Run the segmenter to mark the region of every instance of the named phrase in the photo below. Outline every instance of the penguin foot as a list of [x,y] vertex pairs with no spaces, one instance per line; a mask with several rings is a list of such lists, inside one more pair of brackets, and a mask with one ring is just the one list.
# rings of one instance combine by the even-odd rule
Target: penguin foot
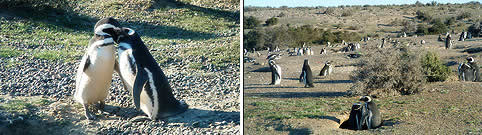
[[130,121],[133,122],[139,122],[151,120],[149,117],[145,116],[137,116],[133,118],[132,117]]
[[102,101],[98,103],[95,105],[95,108],[98,110],[96,111],[105,112],[105,108],[104,110],[105,106],[105,102]]
[[90,112],[87,104],[84,104],[85,114],[86,118],[89,120],[95,120],[96,119],[95,115]]

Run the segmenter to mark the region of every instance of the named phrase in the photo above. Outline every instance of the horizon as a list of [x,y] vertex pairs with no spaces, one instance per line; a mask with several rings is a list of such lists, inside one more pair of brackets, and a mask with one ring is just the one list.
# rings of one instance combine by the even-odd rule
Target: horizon
[[[310,0],[301,0],[287,1],[265,0],[245,0],[244,3],[244,7],[268,7],[278,8],[282,6],[293,7],[317,7],[321,6],[326,7],[335,7],[343,5],[351,5],[349,6],[358,5],[362,6],[365,5],[397,5],[410,4],[414,4],[418,1],[419,1],[424,4],[430,3],[435,0],[404,0],[380,1],[376,1],[354,0],[348,1],[330,0],[326,1]],[[480,1],[468,0],[438,0],[437,3],[442,4],[452,3],[451,4],[457,3],[459,4],[471,2],[479,2],[480,4]]]

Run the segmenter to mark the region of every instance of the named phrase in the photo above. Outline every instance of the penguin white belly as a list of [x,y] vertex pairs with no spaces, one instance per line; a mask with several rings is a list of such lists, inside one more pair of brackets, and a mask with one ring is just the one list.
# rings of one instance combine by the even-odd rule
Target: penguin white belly
[[93,48],[99,50],[95,50],[89,55],[90,63],[84,73],[80,67],[78,70],[78,74],[80,76],[77,88],[78,88],[74,96],[77,101],[83,104],[89,104],[104,100],[108,95],[110,83],[112,79],[112,77],[114,66],[114,62],[115,58],[113,45],[100,48]]
[[[131,60],[135,60],[132,56],[132,49],[127,49],[129,50],[119,50],[119,69],[122,74],[122,76],[126,83],[125,84],[129,91],[132,91],[136,75],[133,71],[136,71],[135,67],[132,67],[130,63],[129,58],[133,59]],[[135,65],[135,61],[133,61],[134,65]]]

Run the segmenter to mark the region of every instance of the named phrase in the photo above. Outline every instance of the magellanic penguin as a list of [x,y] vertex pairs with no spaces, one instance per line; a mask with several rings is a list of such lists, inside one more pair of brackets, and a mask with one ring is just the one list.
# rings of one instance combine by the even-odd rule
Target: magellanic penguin
[[300,82],[302,82],[306,85],[303,87],[314,87],[313,82],[312,72],[308,62],[308,59],[305,59],[304,62],[302,69],[302,72],[300,76]]
[[188,109],[188,105],[185,103],[176,99],[173,94],[173,90],[170,85],[167,78],[156,61],[150,53],[138,34],[133,30],[129,28],[122,28],[116,30],[118,36],[115,38],[115,42],[119,44],[118,51],[118,56],[119,62],[116,68],[119,69],[121,78],[124,82],[125,88],[132,92],[134,101],[136,108],[141,110],[148,115],[149,119],[154,120],[172,116],[184,112]]
[[354,103],[352,106],[349,116],[348,120],[347,120],[340,125],[340,128],[345,129],[358,130],[362,130],[364,122],[362,119],[363,112],[366,112],[366,108],[360,103]]
[[280,66],[276,64],[274,60],[269,60],[269,63],[272,74],[272,80],[271,85],[279,85],[281,82],[281,70]]
[[114,19],[112,18],[105,18],[98,21],[95,26],[94,31],[95,35],[91,39],[87,50],[82,59],[77,71],[76,80],[76,90],[74,96],[75,100],[83,105],[85,109],[85,114],[88,120],[92,120],[96,118],[89,110],[89,106],[93,104],[97,104],[97,109],[103,110],[105,104],[104,100],[105,100],[109,92],[109,88],[112,78],[113,70],[114,72],[115,54],[114,41],[112,37],[113,33],[113,29],[121,25]]
[[366,112],[363,113],[364,116],[363,117],[365,121],[365,123],[368,129],[372,129],[380,127],[382,123],[381,115],[379,110],[376,104],[375,104],[370,96],[364,96],[360,98],[360,101],[364,101],[365,103]]
[[480,70],[478,64],[476,63],[474,58],[472,57],[468,57],[467,59],[468,63],[471,67],[471,68],[474,73],[474,82],[478,82],[482,81],[482,79],[480,77]]
[[331,74],[333,69],[333,68],[330,61],[327,61],[326,63],[320,72],[319,76],[326,76]]

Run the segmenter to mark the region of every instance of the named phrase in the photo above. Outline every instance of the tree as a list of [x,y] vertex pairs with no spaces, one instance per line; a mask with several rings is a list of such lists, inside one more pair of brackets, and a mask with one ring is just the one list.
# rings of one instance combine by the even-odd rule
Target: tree
[[254,29],[254,28],[259,26],[261,22],[262,21],[260,21],[256,18],[252,16],[247,17],[245,20],[243,20],[245,30],[246,29]]
[[278,18],[274,17],[271,18],[267,20],[265,21],[267,22],[265,22],[267,26],[272,26],[277,24],[278,22]]

